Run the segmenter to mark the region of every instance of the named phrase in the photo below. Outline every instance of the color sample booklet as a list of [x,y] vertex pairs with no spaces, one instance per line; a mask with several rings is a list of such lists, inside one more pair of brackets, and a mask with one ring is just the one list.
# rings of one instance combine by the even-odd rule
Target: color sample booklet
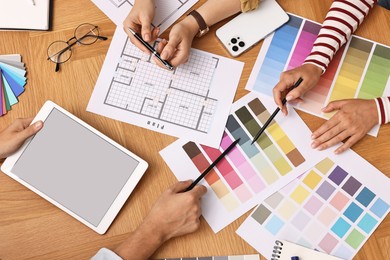
[[[357,98],[369,99],[390,95],[390,47],[357,36],[353,36],[335,55],[327,70],[322,76],[316,87],[302,96],[304,103],[299,103],[295,107],[311,114],[328,119],[335,113],[323,113],[320,109],[326,106],[329,102],[342,99]],[[247,84],[246,89],[272,97],[272,90],[279,81],[281,72],[295,68],[301,65],[310,53],[314,42],[321,28],[321,24],[309,20],[295,15],[289,14],[291,20],[265,39]],[[376,136],[379,129],[378,125],[369,133]]]
[[19,102],[18,97],[25,91],[24,87],[26,83],[27,78],[25,76],[26,72],[24,63],[22,62],[21,55],[17,54],[12,54],[8,55],[0,55],[0,116],[7,114],[7,112],[11,110],[13,105],[17,104]]
[[237,233],[261,254],[267,257],[271,256],[274,241],[282,239],[344,259],[352,259],[374,231],[384,219],[390,210],[390,179],[375,168],[352,150],[349,150],[339,155],[332,155],[318,162],[315,166],[287,185],[264,200],[251,214],[238,229]]
[[208,187],[208,192],[202,199],[202,214],[215,233],[219,231],[273,193],[297,177],[316,163],[327,156],[332,150],[320,151],[315,150],[310,147],[311,137],[311,132],[296,112],[292,110],[286,118],[280,112],[265,131],[253,145],[251,143],[253,138],[270,116],[276,107],[273,101],[268,99],[261,100],[255,95],[250,93],[233,104],[224,132],[220,147],[216,149],[184,139],[180,139],[159,152],[172,171],[179,180],[195,179],[235,140],[240,139],[239,143],[214,168],[200,183]]

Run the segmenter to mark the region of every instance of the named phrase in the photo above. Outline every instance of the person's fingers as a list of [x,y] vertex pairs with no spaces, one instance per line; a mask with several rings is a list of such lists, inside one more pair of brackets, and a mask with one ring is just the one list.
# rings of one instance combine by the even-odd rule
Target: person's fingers
[[317,147],[318,150],[324,150],[338,143],[339,143],[349,137],[351,135],[346,131],[342,131],[335,135],[331,138],[328,141],[324,142]]
[[33,119],[34,118],[18,118],[10,125],[8,129],[12,131],[18,131],[18,132],[23,130],[28,127],[31,123]]
[[322,112],[328,113],[333,111],[336,110],[340,110],[347,101],[345,100],[340,100],[338,101],[333,101],[329,103],[328,104],[326,107],[322,108]]
[[313,138],[311,139],[316,139],[323,135],[323,134],[327,132],[331,129],[338,125],[340,122],[340,120],[338,114],[335,114],[335,115],[318,128],[316,131],[314,131],[311,137]]
[[153,27],[151,41],[153,42],[157,40],[155,39],[157,39],[160,32],[160,28],[159,27],[155,27],[154,29]]
[[169,42],[165,39],[161,39],[161,40],[158,44],[156,48],[156,51],[161,54],[162,51],[167,44]]
[[180,42],[180,39],[177,37],[173,37],[169,39],[169,40],[163,49],[161,53],[161,58],[164,60],[170,60],[173,56]]
[[[302,82],[299,86],[292,90],[288,92],[288,93],[286,96],[286,100],[289,101],[294,100],[298,98],[308,91],[313,87],[312,82],[309,81],[311,80],[306,80],[305,82],[304,78]],[[295,84],[296,80],[294,83]]]
[[173,193],[177,193],[182,192],[191,185],[192,181],[190,180],[185,180],[187,181],[182,181],[178,182],[170,187],[170,189]]
[[149,17],[143,16],[140,17],[141,27],[141,35],[144,41],[150,42],[152,38],[151,23],[151,19],[150,21]]
[[19,141],[23,142],[30,137],[37,133],[43,126],[43,122],[42,121],[38,121],[33,124],[29,126],[23,130],[18,133],[17,137],[19,140]]
[[194,194],[199,200],[205,193],[206,195],[207,189],[205,186],[201,185],[197,185],[190,191],[188,192],[192,192],[190,193]]
[[334,152],[335,154],[339,154],[347,150],[348,149],[360,140],[364,135],[363,136],[357,135],[352,135],[344,144],[337,148]]

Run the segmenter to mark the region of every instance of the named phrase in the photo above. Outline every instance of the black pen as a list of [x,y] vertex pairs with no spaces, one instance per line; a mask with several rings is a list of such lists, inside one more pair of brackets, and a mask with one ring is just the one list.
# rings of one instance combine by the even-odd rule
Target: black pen
[[143,40],[141,36],[129,27],[127,29],[147,48],[155,57],[165,65],[165,67],[169,69],[169,70],[173,70],[175,68],[167,61],[162,59],[160,55],[150,44]]
[[[258,132],[255,136],[252,142],[250,143],[252,144],[256,141],[265,130],[278,113],[280,110],[280,108],[278,106],[276,109],[263,126]],[[295,88],[299,86],[303,80],[302,78],[299,78],[297,82],[290,88],[290,91]],[[283,107],[286,103],[287,101],[285,97],[282,101],[282,102]]]
[[217,165],[219,161],[223,159],[236,145],[240,140],[240,138],[239,138],[236,140],[231,144],[229,146],[217,159],[210,164],[207,168],[188,188],[186,188],[184,192],[186,192],[194,188],[211,170],[212,169]]

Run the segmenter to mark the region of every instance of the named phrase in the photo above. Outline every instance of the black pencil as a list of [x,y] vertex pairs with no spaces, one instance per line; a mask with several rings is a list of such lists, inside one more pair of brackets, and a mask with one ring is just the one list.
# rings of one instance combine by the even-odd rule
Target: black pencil
[[[280,109],[278,106],[276,109],[263,126],[258,132],[255,136],[252,142],[250,143],[252,144],[256,141],[265,130],[271,122],[275,117],[280,110]],[[294,84],[290,90],[290,91],[295,88],[299,86],[303,80],[302,78],[299,78],[297,82]],[[285,97],[282,101],[282,105],[284,106],[287,101]]]
[[219,161],[227,155],[235,146],[240,140],[240,138],[239,138],[233,142],[216,160],[211,163],[208,167],[188,188],[186,188],[185,192],[186,192],[194,188],[213,168],[217,165]]

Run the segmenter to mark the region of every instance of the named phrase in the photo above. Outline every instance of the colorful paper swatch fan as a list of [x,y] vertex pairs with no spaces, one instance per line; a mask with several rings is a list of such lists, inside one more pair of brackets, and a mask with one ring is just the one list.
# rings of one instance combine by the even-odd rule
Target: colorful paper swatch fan
[[26,78],[25,76],[26,72],[24,63],[21,60],[21,55],[17,54],[12,54],[10,55],[0,55],[0,116],[4,115],[9,111],[10,111],[12,106],[18,103],[18,98],[24,91],[24,87],[26,83]]

